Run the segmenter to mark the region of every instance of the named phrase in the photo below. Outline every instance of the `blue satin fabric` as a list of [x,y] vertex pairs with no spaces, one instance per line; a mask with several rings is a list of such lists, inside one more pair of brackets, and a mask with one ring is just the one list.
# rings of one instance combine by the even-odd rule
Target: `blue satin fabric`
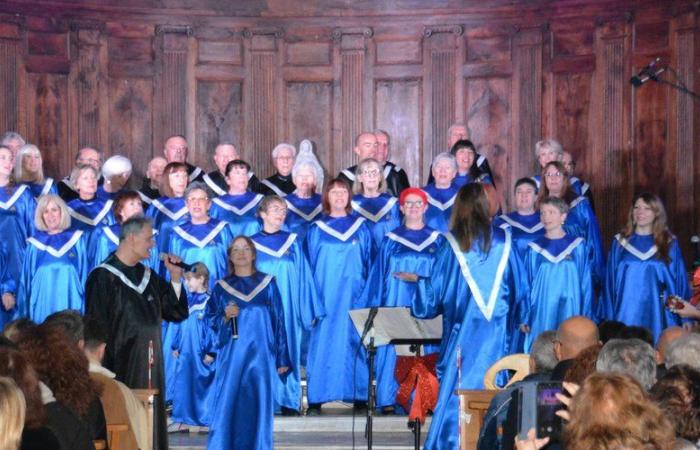
[[28,246],[17,297],[18,307],[20,316],[29,318],[37,323],[42,323],[49,314],[67,309],[74,309],[84,313],[84,288],[88,273],[85,237],[82,231],[67,230],[53,235],[38,230],[28,241]]
[[321,203],[322,199],[319,194],[315,194],[307,199],[300,198],[294,193],[290,193],[284,199],[288,207],[287,216],[285,222],[286,230],[297,234],[302,243],[305,239],[308,229],[314,220],[318,219],[321,212]]
[[[212,392],[210,431],[207,446],[210,450],[273,449],[274,381],[278,376],[275,368],[290,365],[285,333],[283,311],[276,285],[273,279],[258,293],[248,300],[226,290],[222,284],[217,284],[206,308],[206,319],[212,331],[217,351],[217,366]],[[266,274],[258,272],[248,277],[229,276],[222,281],[239,293],[249,295],[259,286],[266,282]],[[232,340],[229,322],[224,322],[224,308],[233,301],[241,311],[237,317],[238,339]]]
[[175,363],[175,375],[173,381],[173,401],[172,420],[176,423],[181,423],[197,426],[206,426],[210,417],[209,409],[211,402],[209,396],[215,373],[215,362],[206,365],[203,361],[205,356],[211,349],[211,334],[205,318],[205,309],[210,298],[209,293],[192,293],[188,296],[189,310],[189,317],[180,324],[178,332],[171,347],[163,350],[171,352],[176,349],[179,353]]
[[[432,318],[442,314],[443,320],[443,340],[437,368],[440,385],[439,397],[424,449],[458,449],[458,399],[454,389],[484,389],[483,377],[487,369],[497,360],[510,353],[511,335],[522,319],[515,316],[520,309],[517,304],[521,297],[519,281],[521,268],[519,259],[513,250],[509,231],[493,227],[491,247],[487,255],[482,251],[478,239],[467,252],[461,251],[451,235],[445,235],[448,240],[439,250],[429,278],[419,278],[417,294],[412,307],[413,314],[420,318]],[[461,364],[462,378],[458,380],[457,347],[461,348]],[[469,277],[464,274],[458,258],[462,258],[469,271]],[[469,278],[476,291],[467,283]]]
[[[35,201],[29,189],[25,185],[14,188],[0,187],[0,233],[7,248],[7,277],[14,281],[14,287],[19,285],[27,245],[26,240],[33,233],[34,223]],[[4,327],[9,322],[18,314],[17,305],[9,311],[0,306],[0,326]]]
[[654,245],[653,235],[643,235],[633,234],[626,239],[618,235],[613,239],[608,261],[603,304],[605,308],[604,316],[608,319],[621,321],[628,325],[638,325],[650,329],[656,342],[664,328],[680,325],[682,321],[678,315],[672,313],[665,308],[665,300],[668,295],[677,295],[687,300],[691,295],[691,290],[686,273],[686,269],[677,240],[673,239],[669,251],[670,263],[660,260]]
[[519,257],[523,262],[529,246],[528,244],[534,240],[543,236],[545,232],[544,228],[540,221],[540,216],[539,211],[529,215],[523,215],[515,211],[506,214],[498,216],[493,221],[494,225],[499,227],[508,226],[510,229],[514,245]]
[[300,409],[301,390],[300,383],[301,348],[304,331],[310,330],[313,322],[325,316],[325,309],[319,296],[311,270],[297,235],[283,231],[272,234],[261,232],[252,236],[257,252],[256,263],[258,270],[273,276],[280,294],[281,302],[284,312],[286,338],[292,365],[294,369],[284,380],[278,380],[275,384],[275,406],[282,406],[296,410]]
[[425,214],[425,221],[426,225],[441,232],[447,232],[449,229],[449,225],[452,208],[456,195],[460,188],[453,184],[449,188],[443,189],[439,189],[433,184],[429,184],[421,189],[427,194],[429,202],[429,206]]
[[584,242],[574,236],[566,235],[561,239],[540,238],[532,242],[525,259],[525,267],[529,297],[528,307],[529,311],[528,323],[530,330],[525,339],[525,352],[529,352],[533,342],[541,332],[548,330],[557,330],[561,322],[576,314],[595,319],[593,308],[593,292],[590,273],[591,265]]
[[452,182],[453,186],[457,187],[458,189],[465,185],[469,183],[477,182],[478,183],[494,185],[493,180],[486,174],[482,174],[474,179],[468,173],[464,174],[460,174],[458,173],[455,177]]
[[365,352],[360,343],[360,338],[350,319],[349,310],[363,306],[361,299],[375,252],[371,233],[364,220],[350,215],[338,218],[326,216],[315,222],[309,230],[306,241],[308,257],[327,316],[311,330],[307,369],[309,403],[321,403],[339,400],[350,401],[367,399],[367,389],[368,371]]
[[264,196],[249,191],[244,194],[238,195],[225,194],[213,200],[212,205],[209,212],[211,217],[227,221],[231,235],[235,237],[242,235],[247,236],[251,236],[261,230],[261,224],[257,217],[257,212],[259,204]]
[[[388,194],[384,193],[374,198],[368,198],[358,194],[354,195],[352,201],[353,214],[357,217],[364,217],[373,237],[375,245],[378,248],[387,232],[391,231],[401,225],[401,214],[398,199]],[[392,203],[394,204],[388,207]]]
[[585,197],[581,196],[576,199],[571,203],[569,212],[563,227],[569,235],[582,237],[585,241],[588,254],[591,261],[591,272],[594,289],[601,289],[605,275],[605,257],[599,224],[589,202]]
[[27,186],[30,190],[34,198],[38,200],[41,195],[50,194],[58,195],[58,191],[57,186],[55,182],[52,178],[46,177],[43,184],[33,183],[21,183]]
[[[145,215],[153,220],[153,227],[158,233],[156,239],[156,245],[159,252],[167,252],[171,233],[174,226],[184,223],[190,219],[186,204],[184,197],[162,197],[152,201],[151,205],[147,209]],[[163,275],[162,270],[159,274]]]
[[[444,244],[445,238],[435,230],[426,226],[418,231],[401,226],[391,232],[384,238],[377,257],[372,267],[363,297],[367,300],[367,307],[410,307],[416,292],[416,284],[400,280],[392,274],[398,272],[415,273],[422,277],[430,277],[438,249]],[[377,393],[377,407],[395,405],[398,388],[394,373],[396,361],[396,351],[393,345],[378,347],[376,361]],[[424,354],[438,352],[437,346],[426,346]]]
[[81,230],[88,234],[98,227],[112,225],[115,221],[112,211],[112,201],[94,197],[93,199],[86,201],[79,198],[72,200],[67,203],[71,216],[71,230]]
[[[109,226],[96,228],[89,236],[87,244],[88,266],[91,270],[99,265],[112,253],[116,250],[119,244],[119,237],[121,230],[121,224],[117,223]],[[151,257],[141,262],[157,272],[159,269],[160,263],[157,245],[151,249]]]
[[17,281],[12,278],[8,264],[9,257],[6,244],[0,241],[0,296],[6,293],[16,294],[17,290]]

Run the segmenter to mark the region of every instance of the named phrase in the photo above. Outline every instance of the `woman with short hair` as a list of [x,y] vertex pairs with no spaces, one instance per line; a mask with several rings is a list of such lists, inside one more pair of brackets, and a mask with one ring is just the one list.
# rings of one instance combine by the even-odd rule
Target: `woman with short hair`
[[296,233],[303,242],[310,225],[320,216],[322,209],[320,193],[322,189],[324,180],[323,169],[314,154],[310,141],[304,140],[300,145],[300,150],[292,169],[292,175],[296,189],[284,198],[287,205],[288,211],[285,223],[287,231]]
[[213,199],[211,210],[211,217],[226,221],[232,236],[244,235],[251,236],[260,230],[260,223],[256,215],[258,206],[264,196],[249,190],[250,165],[243,160],[237,159],[226,164],[225,179],[229,189],[226,194]]
[[71,218],[65,202],[57,195],[50,194],[40,197],[35,214],[35,226],[37,231],[27,240],[28,246],[18,290],[18,308],[21,316],[30,318],[38,324],[52,313],[68,309],[84,311],[84,287],[89,271],[87,260],[86,240],[84,231],[71,229]]
[[452,182],[459,188],[466,184],[475,182],[494,185],[493,181],[489,175],[480,169],[477,160],[478,154],[474,145],[470,140],[464,139],[456,141],[449,152],[455,157],[457,164],[457,174]]
[[455,157],[447,152],[438,154],[433,160],[432,167],[432,173],[435,181],[422,188],[428,197],[428,201],[429,205],[425,215],[425,219],[426,225],[441,232],[448,232],[452,208],[459,188],[453,182],[457,172],[457,163]]
[[401,216],[397,198],[386,193],[386,182],[383,172],[382,167],[376,159],[368,158],[361,161],[357,166],[353,188],[353,195],[351,205],[355,215],[366,218],[376,246],[378,247],[387,233],[400,225],[401,221]]
[[71,224],[73,229],[91,233],[96,227],[108,225],[112,225],[115,221],[111,209],[113,204],[112,200],[101,198],[96,195],[98,186],[98,178],[99,174],[95,168],[89,165],[80,165],[71,172],[70,179],[70,183],[78,193],[79,197],[68,202],[67,206],[72,219]]
[[52,178],[44,176],[43,167],[43,159],[40,151],[38,147],[32,144],[25,144],[20,149],[16,155],[14,172],[14,178],[18,183],[25,184],[29,187],[35,199],[42,195],[49,194],[57,194],[58,192],[56,184]]
[[162,177],[162,181],[159,187],[161,197],[152,201],[146,212],[146,217],[152,218],[153,229],[157,231],[157,237],[156,241],[158,249],[161,253],[167,251],[170,237],[173,227],[188,220],[188,210],[185,203],[184,194],[189,182],[188,176],[187,167],[184,163],[176,162],[171,162],[165,166]]

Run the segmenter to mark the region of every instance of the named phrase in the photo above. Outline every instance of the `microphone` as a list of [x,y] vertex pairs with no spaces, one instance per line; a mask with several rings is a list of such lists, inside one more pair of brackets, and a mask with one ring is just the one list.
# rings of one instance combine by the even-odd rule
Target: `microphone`
[[653,60],[646,66],[640,70],[638,74],[634,75],[630,80],[630,82],[634,87],[638,87],[645,83],[651,79],[656,80],[657,77],[667,69],[666,67],[656,67],[661,61],[661,57],[658,57]]
[[378,311],[378,307],[371,307],[368,316],[366,322],[365,322],[360,342],[362,343],[370,330],[373,326],[373,322],[375,317],[376,317]]
[[194,264],[188,264],[183,261],[177,262],[175,262],[170,259],[170,255],[166,253],[160,253],[159,255],[159,259],[164,262],[166,261],[172,264],[181,268],[186,272],[192,272],[194,268]]
[[[232,317],[231,316],[230,323],[231,335],[234,340],[238,339],[238,335],[237,318],[236,316]],[[228,303],[231,305],[235,305],[235,303]]]

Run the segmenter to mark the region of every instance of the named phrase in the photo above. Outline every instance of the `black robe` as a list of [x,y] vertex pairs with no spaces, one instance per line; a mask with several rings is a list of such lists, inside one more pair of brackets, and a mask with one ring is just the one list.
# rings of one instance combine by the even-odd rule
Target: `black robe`
[[[410,185],[406,172],[400,167],[389,161],[384,164],[384,169],[383,171],[387,187],[387,192],[393,196],[398,198],[403,190],[411,186]],[[342,171],[338,174],[338,178],[342,179],[349,183],[351,190],[354,182],[357,165],[354,165]]]
[[[85,298],[87,315],[99,321],[108,333],[107,345],[103,365],[116,374],[116,379],[133,389],[148,388],[148,368],[149,342],[153,343],[155,361],[152,370],[152,388],[158,389],[161,394],[165,391],[164,386],[162,347],[161,342],[161,320],[180,322],[188,318],[188,305],[184,286],[178,298],[172,285],[139,262],[134,266],[127,266],[113,253],[99,266],[90,273],[86,285]],[[155,408],[154,449],[160,450],[167,449],[167,431],[163,395],[156,395]],[[111,267],[113,271],[108,270],[105,266]]]
[[190,183],[197,181],[203,181],[203,178],[206,173],[204,170],[197,166],[184,162],[187,167],[188,178]]
[[[203,180],[217,196],[225,195],[229,189],[224,176],[219,170],[214,170],[203,177]],[[248,190],[257,193],[266,194],[262,187],[261,183],[252,170],[249,174],[249,179]]]
[[263,180],[261,183],[262,194],[267,195],[277,195],[284,198],[287,194],[293,193],[296,188],[293,182],[291,174],[286,176],[281,175],[278,173],[275,174]]
[[[74,190],[69,181],[69,177],[66,177],[60,181],[56,183],[58,195],[62,199],[67,203],[75,199],[79,198],[78,192]],[[104,179],[100,174],[98,177],[98,186],[102,186],[104,183]]]

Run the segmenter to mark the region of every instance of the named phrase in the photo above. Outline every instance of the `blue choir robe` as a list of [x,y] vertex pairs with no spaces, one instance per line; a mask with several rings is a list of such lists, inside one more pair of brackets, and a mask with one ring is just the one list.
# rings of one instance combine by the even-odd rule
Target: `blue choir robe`
[[[0,234],[3,238],[7,251],[7,277],[14,281],[13,286],[17,288],[19,284],[27,245],[26,239],[33,233],[34,223],[35,201],[27,185],[21,185],[14,188],[0,187]],[[0,326],[4,327],[6,323],[10,322],[18,314],[17,305],[8,312],[0,305]],[[17,294],[13,289],[12,293]]]
[[[370,272],[363,296],[367,299],[367,307],[410,307],[415,296],[416,284],[398,279],[393,274],[397,272],[415,273],[422,277],[430,277],[438,249],[444,244],[445,238],[437,231],[427,227],[417,230],[409,229],[402,225],[387,234],[382,242],[379,252]],[[396,395],[399,387],[394,375],[396,360],[396,348],[392,345],[378,347],[376,361],[377,393],[377,407],[393,406],[396,402]],[[438,349],[427,345],[422,354],[434,353]]]
[[453,184],[449,188],[443,189],[439,189],[433,184],[429,184],[422,188],[427,196],[429,205],[425,215],[425,221],[426,225],[441,232],[447,232],[449,228],[451,212],[459,188]]
[[305,331],[310,330],[313,323],[325,316],[325,309],[318,295],[315,282],[301,244],[296,234],[282,231],[271,234],[261,231],[251,237],[256,249],[256,266],[258,270],[273,276],[280,294],[281,303],[284,313],[286,338],[293,370],[284,380],[278,380],[275,384],[275,398],[276,406],[282,406],[296,410],[300,410],[301,388],[301,375],[300,371],[302,338]]
[[[211,419],[207,448],[213,450],[267,450],[273,448],[274,383],[278,376],[276,368],[290,366],[284,324],[283,309],[273,276],[257,272],[251,276],[241,277],[233,275],[218,282],[207,305],[205,317],[212,331],[217,348],[217,363],[215,379],[212,389]],[[237,317],[238,339],[232,339],[229,323],[224,321],[224,310],[229,303],[234,303],[241,309]]]
[[206,426],[210,417],[209,407],[211,402],[209,396],[215,373],[215,363],[207,364],[203,362],[205,356],[211,351],[209,327],[204,319],[206,306],[210,298],[210,293],[190,293],[188,297],[189,311],[189,317],[184,321],[180,323],[179,329],[171,348],[163,350],[168,351],[177,350],[179,354],[175,364],[175,375],[173,381],[173,403],[172,418],[173,422],[196,426]]
[[322,197],[318,194],[314,194],[308,198],[300,198],[294,193],[286,195],[285,200],[288,210],[285,225],[287,231],[297,234],[302,243],[306,236],[308,229],[313,222],[318,218],[322,211]]
[[105,200],[113,200],[122,193],[127,191],[127,189],[122,189],[116,192],[107,192],[104,187],[104,185],[99,185],[96,192],[96,197]]
[[[455,389],[484,389],[483,378],[486,371],[496,361],[510,353],[511,333],[524,318],[515,316],[522,309],[516,304],[522,301],[520,278],[520,261],[512,247],[512,241],[509,230],[493,227],[491,245],[488,254],[482,251],[479,238],[466,253],[461,250],[457,241],[450,232],[445,235],[447,241],[438,251],[430,277],[418,279],[417,291],[412,307],[412,314],[419,318],[434,318],[442,313],[443,331],[441,351],[437,366],[440,387],[437,404],[424,448],[432,450],[458,449],[458,399]],[[461,355],[461,379],[458,379],[457,358],[459,347]]]
[[[584,195],[589,188],[588,183],[584,183],[576,177],[569,177],[569,183],[573,190],[579,196]],[[541,185],[541,175],[535,175],[530,177],[535,183],[539,192]],[[583,189],[585,185],[585,190]]]
[[46,177],[43,183],[22,183],[27,185],[35,199],[38,199],[40,196],[50,194],[58,195],[58,191],[57,186],[53,179],[49,177]]
[[257,217],[257,210],[260,202],[265,196],[248,191],[244,194],[237,195],[225,194],[212,200],[212,206],[209,213],[211,217],[227,221],[232,236],[235,237],[242,235],[249,237],[261,230],[261,224]]
[[37,323],[41,323],[52,313],[68,309],[73,309],[84,313],[84,288],[88,273],[86,248],[84,232],[80,230],[68,230],[52,235],[40,230],[27,240],[28,246],[17,296],[18,306],[21,316],[29,318]]
[[[121,230],[121,224],[117,223],[111,225],[97,228],[90,234],[87,244],[87,254],[88,266],[90,270],[100,265],[109,255],[115,251],[119,245],[119,237]],[[159,270],[160,264],[158,249],[155,245],[151,250],[151,257],[140,262],[157,271]],[[157,230],[153,229],[154,238],[157,237]]]
[[364,218],[350,215],[336,218],[325,216],[315,222],[308,231],[306,243],[309,261],[326,311],[326,317],[311,330],[307,367],[308,397],[309,403],[320,403],[339,400],[350,401],[367,399],[368,370],[366,360],[366,353],[360,342],[360,337],[350,319],[349,310],[364,306],[360,300],[375,253],[372,236]]
[[676,295],[687,300],[692,296],[683,258],[676,238],[674,237],[669,249],[670,262],[667,263],[659,258],[653,235],[643,235],[633,234],[627,238],[617,234],[613,240],[608,259],[607,272],[603,293],[604,317],[611,320],[619,320],[628,325],[641,326],[650,329],[656,342],[664,328],[681,325],[681,318],[664,307],[667,295]]
[[[170,237],[173,227],[186,222],[190,218],[184,197],[162,197],[157,199],[152,200],[145,214],[148,217],[153,221],[153,228],[158,231],[156,243],[159,252],[165,252],[168,250]],[[164,275],[162,271],[160,275]]]
[[[11,275],[9,264],[8,266],[9,256],[6,244],[0,241],[0,296],[1,296],[7,293],[11,294],[15,297],[17,290],[17,281]],[[0,307],[1,314],[0,315],[0,326],[4,327],[5,323],[2,322],[5,312],[4,308]],[[12,310],[13,311],[17,310],[15,306]]]
[[114,224],[115,220],[112,211],[113,201],[103,199],[95,196],[93,199],[85,201],[79,198],[72,200],[66,204],[71,217],[71,229],[76,230],[81,230],[88,234],[92,232],[95,228]]
[[545,330],[557,330],[561,323],[572,316],[579,315],[595,319],[593,308],[593,292],[590,273],[591,266],[584,240],[580,237],[568,235],[558,239],[539,238],[530,243],[528,252],[525,259],[525,268],[529,297],[528,307],[529,313],[527,322],[530,330],[525,339],[525,352],[529,352],[533,342]]
[[523,262],[529,246],[530,242],[543,236],[545,232],[544,227],[540,220],[540,216],[539,211],[529,215],[523,215],[515,211],[498,216],[493,220],[495,225],[501,227],[510,227],[512,237],[515,249]]
[[468,172],[464,174],[457,174],[453,180],[452,184],[459,189],[463,186],[469,183],[475,182],[477,183],[494,185],[493,181],[489,175],[485,173],[480,174],[476,178],[472,178]]
[[366,223],[372,234],[376,248],[380,247],[385,234],[401,225],[401,214],[398,199],[389,194],[383,193],[377,197],[369,198],[359,194],[354,195],[351,204],[353,215],[367,219]]
[[591,261],[591,272],[594,289],[601,289],[605,275],[605,257],[599,223],[586,197],[580,196],[570,203],[570,209],[563,227],[567,234],[584,238],[588,254]]

